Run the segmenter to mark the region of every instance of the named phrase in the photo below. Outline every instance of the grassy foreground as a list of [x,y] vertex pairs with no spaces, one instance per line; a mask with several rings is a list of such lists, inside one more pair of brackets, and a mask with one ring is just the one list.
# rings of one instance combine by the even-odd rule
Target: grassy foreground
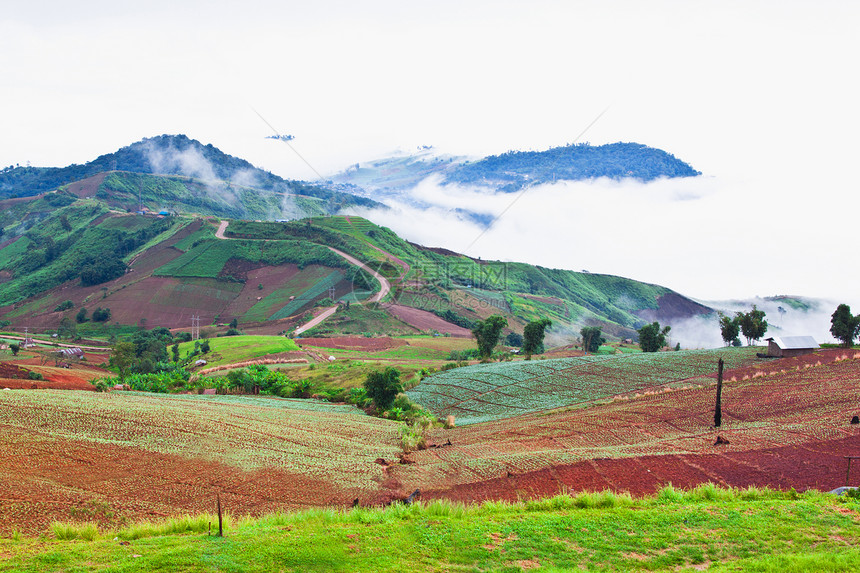
[[685,492],[666,487],[653,497],[635,500],[624,494],[586,493],[515,504],[491,503],[470,507],[444,502],[381,509],[317,510],[228,521],[224,538],[206,535],[207,527],[217,519],[209,515],[142,524],[118,531],[100,532],[94,526],[54,524],[52,533],[38,538],[0,539],[0,571],[501,571],[586,569],[591,570],[844,571],[860,569],[859,502],[816,492],[798,493],[756,489],[734,490],[707,485]]

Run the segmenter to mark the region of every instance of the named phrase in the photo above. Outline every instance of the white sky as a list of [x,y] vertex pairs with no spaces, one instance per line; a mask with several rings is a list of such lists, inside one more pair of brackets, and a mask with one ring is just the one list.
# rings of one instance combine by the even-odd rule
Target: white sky
[[[116,1],[6,2],[0,16],[0,165],[58,166],[85,162],[142,138],[167,133],[183,133],[286,177],[314,180],[315,176],[283,143],[263,138],[271,131],[253,112],[254,108],[280,131],[296,136],[295,147],[323,174],[417,144],[433,144],[443,152],[479,156],[514,149],[542,149],[571,142],[603,109],[610,108],[582,139],[595,144],[629,140],[664,149],[705,173],[702,182],[633,186],[600,183],[558,188],[560,200],[543,188],[514,205],[495,229],[475,244],[469,254],[623,275],[668,286],[690,296],[709,299],[790,293],[858,301],[856,164],[860,149],[859,3],[846,1],[791,2],[600,1],[272,2],[154,1],[131,4]],[[383,222],[408,237],[462,251],[474,230],[441,217],[430,229],[405,211]],[[692,189],[699,199],[681,202],[672,198]]]

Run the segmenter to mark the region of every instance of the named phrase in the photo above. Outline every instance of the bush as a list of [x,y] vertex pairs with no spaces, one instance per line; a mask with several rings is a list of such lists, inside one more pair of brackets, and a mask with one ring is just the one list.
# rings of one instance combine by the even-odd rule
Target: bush
[[193,339],[191,333],[187,332],[178,332],[174,337],[174,339],[180,342],[189,342]]
[[107,322],[111,317],[111,309],[107,308],[102,309],[101,307],[97,307],[92,314],[92,320],[96,322]]
[[33,380],[43,380],[44,378],[42,374],[38,372],[34,371],[29,371],[28,375],[28,379]]
[[400,381],[400,372],[393,368],[388,367],[382,372],[376,370],[372,371],[368,374],[364,383],[364,388],[367,394],[376,406],[378,410],[383,411],[391,407],[394,400],[398,393],[402,392],[402,387]]
[[54,310],[56,312],[61,312],[69,309],[74,307],[74,303],[70,300],[65,300],[57,306]]

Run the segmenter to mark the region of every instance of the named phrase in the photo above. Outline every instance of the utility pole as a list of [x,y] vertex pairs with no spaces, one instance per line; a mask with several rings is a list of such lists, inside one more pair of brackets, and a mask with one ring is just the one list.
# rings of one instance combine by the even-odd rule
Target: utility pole
[[328,292],[329,296],[330,299],[334,300],[335,290],[335,286],[334,288],[333,286],[328,288]]
[[724,361],[721,357],[718,362],[718,370],[717,387],[715,411],[714,422],[715,427],[720,427],[722,414],[721,411],[721,399],[723,376]]
[[199,339],[200,333],[200,319],[199,315],[191,315],[192,328],[191,326],[192,332],[192,340],[196,340]]

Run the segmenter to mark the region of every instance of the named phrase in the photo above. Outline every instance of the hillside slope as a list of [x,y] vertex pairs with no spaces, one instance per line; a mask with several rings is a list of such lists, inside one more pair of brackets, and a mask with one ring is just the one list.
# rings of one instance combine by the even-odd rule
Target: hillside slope
[[[378,281],[329,249],[333,247],[370,266],[390,282],[393,290],[378,305],[345,307],[308,334],[388,334],[438,331],[466,337],[476,321],[498,313],[508,318],[508,332],[521,332],[527,321],[548,316],[555,324],[551,334],[567,344],[583,325],[600,325],[611,337],[632,337],[646,313],[659,314],[664,300],[683,310],[681,319],[711,311],[667,289],[624,278],[543,268],[525,264],[475,260],[458,254],[408,243],[387,229],[357,217],[322,217],[289,222],[230,221],[225,241],[215,237],[217,222],[198,218],[117,212],[115,207],[133,199],[130,189],[119,190],[124,182],[146,179],[147,190],[153,185],[152,176],[113,173],[88,187],[83,184],[29,199],[6,200],[0,224],[4,230],[0,244],[0,301],[2,318],[17,326],[57,330],[82,311],[84,320],[76,328],[85,330],[95,326],[85,318],[98,308],[111,308],[111,323],[174,327],[188,326],[191,316],[200,316],[205,324],[237,320],[252,331],[271,334],[288,331],[307,313],[330,298],[361,303],[379,289]],[[162,176],[156,182],[165,187],[186,185]],[[216,209],[214,201],[199,206]]]
[[267,193],[294,194],[315,198],[327,205],[323,212],[332,213],[345,206],[358,205],[368,207],[380,205],[375,201],[301,182],[288,180],[258,168],[244,160],[225,153],[210,144],[206,145],[180,134],[147,138],[81,165],[74,164],[66,167],[13,167],[0,171],[0,198],[32,196],[103,173],[119,171],[157,175],[179,176],[192,179],[199,185],[207,186],[212,193],[231,195],[233,186]]

